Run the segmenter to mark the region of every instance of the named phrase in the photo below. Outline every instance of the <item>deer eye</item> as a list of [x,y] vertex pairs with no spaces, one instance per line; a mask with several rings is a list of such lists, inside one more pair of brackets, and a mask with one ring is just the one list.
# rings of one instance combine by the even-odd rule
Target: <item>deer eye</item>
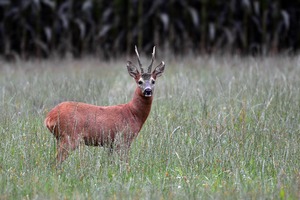
[[155,84],[155,80],[152,80],[152,84]]
[[144,84],[143,83],[143,81],[139,80],[138,83],[140,85]]

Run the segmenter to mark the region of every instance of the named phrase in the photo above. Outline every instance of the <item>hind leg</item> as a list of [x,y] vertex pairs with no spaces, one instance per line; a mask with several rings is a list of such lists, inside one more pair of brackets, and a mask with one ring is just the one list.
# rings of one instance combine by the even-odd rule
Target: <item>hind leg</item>
[[76,139],[72,139],[68,137],[66,138],[60,138],[57,143],[57,150],[56,161],[56,165],[59,166],[68,156],[70,152],[74,150],[78,147],[80,142],[79,141],[76,137]]

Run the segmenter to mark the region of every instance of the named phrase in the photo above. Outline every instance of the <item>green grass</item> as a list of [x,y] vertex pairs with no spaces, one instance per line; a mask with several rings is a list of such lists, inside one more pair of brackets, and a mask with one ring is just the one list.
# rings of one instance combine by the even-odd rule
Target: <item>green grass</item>
[[67,100],[81,101],[99,105],[111,105],[128,102],[131,98],[136,85],[125,69],[126,60],[104,63],[95,59],[39,61],[8,63],[0,62],[0,130],[1,134],[0,153],[0,199],[226,199],[300,199],[300,76],[300,57],[257,58],[221,57],[210,57],[175,59],[170,58],[166,60],[166,69],[164,74],[157,82],[153,106],[149,117],[131,148],[129,164],[122,162],[116,155],[109,157],[106,150],[102,148],[82,146],[71,154],[59,170],[53,169],[51,163],[55,157],[55,139],[42,124],[47,112],[59,102]]

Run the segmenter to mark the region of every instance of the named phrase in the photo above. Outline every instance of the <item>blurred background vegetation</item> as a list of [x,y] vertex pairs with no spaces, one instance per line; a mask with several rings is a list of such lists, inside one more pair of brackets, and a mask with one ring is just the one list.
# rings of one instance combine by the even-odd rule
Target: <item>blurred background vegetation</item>
[[113,0],[109,1],[91,0],[0,0],[0,54],[5,58],[10,59],[19,58],[26,59],[34,57],[41,58],[70,55],[76,57],[80,57],[84,55],[96,55],[107,59],[132,53],[135,43],[141,50],[149,52],[154,44],[175,54],[183,55],[204,53],[209,54],[214,53],[264,55],[283,53],[293,54],[299,50],[300,40],[300,1],[266,0],[173,0],[166,1],[160,0]]

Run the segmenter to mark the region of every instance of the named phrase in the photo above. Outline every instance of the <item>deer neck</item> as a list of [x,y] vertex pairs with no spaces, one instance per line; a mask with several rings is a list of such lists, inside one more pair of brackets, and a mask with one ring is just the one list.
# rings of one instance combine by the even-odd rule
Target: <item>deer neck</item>
[[137,87],[134,93],[134,95],[132,99],[128,104],[131,111],[135,118],[141,120],[141,121],[143,124],[146,120],[150,112],[153,98],[152,96],[150,97],[146,97],[142,94],[141,90]]

